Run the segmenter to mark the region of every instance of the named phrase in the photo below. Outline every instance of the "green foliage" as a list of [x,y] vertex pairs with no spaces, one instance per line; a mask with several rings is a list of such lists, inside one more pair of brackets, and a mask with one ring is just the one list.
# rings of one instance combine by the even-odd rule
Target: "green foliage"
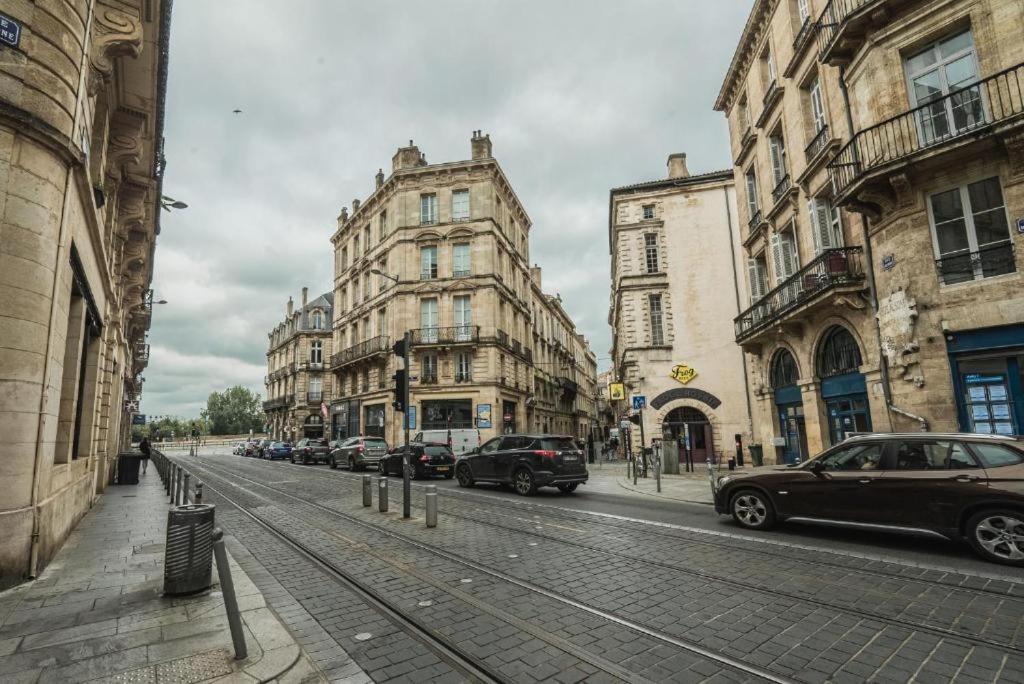
[[176,416],[159,416],[142,426],[132,426],[132,442],[137,442],[144,436],[148,437],[152,443],[167,440],[178,440],[187,439],[191,434],[193,430],[198,430],[201,435],[210,434],[210,425],[204,418],[182,419]]
[[250,429],[258,432],[263,429],[264,419],[260,395],[240,385],[236,385],[221,392],[214,392],[209,395],[206,408],[201,413],[201,418],[208,423],[210,435],[235,435],[248,433]]

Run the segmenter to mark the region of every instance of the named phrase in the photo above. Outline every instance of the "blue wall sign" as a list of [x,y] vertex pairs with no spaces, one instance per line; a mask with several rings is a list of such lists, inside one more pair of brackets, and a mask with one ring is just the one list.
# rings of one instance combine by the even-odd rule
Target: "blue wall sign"
[[1024,233],[1024,217],[1017,219],[1016,224],[1018,232],[1019,233]]
[[632,395],[632,406],[633,410],[641,410],[646,408],[646,395]]
[[132,425],[146,425],[146,414],[134,414],[132,417]]
[[883,256],[882,261],[882,269],[887,271],[892,269],[895,264],[895,255],[890,254]]
[[21,29],[21,24],[8,16],[0,14],[0,43],[6,44],[12,47],[18,47],[20,41]]
[[408,423],[407,427],[411,430],[416,429],[416,407],[411,405],[407,407],[407,411],[404,413],[405,419]]

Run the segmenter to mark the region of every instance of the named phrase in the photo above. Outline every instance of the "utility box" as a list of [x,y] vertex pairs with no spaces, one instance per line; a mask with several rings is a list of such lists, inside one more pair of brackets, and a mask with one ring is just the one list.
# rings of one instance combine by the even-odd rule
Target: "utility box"
[[209,588],[212,584],[213,539],[215,506],[210,504],[189,504],[172,508],[168,514],[165,554],[164,591],[166,595],[178,595],[193,594]]

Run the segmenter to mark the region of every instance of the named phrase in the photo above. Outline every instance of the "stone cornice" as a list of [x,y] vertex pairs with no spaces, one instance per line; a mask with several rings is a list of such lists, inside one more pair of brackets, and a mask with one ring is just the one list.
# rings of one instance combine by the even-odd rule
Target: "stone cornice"
[[756,0],[745,25],[714,106],[714,110],[726,112],[731,108],[738,90],[739,82],[748,70],[753,58],[754,52],[764,33],[766,26],[766,22],[771,16],[780,0]]

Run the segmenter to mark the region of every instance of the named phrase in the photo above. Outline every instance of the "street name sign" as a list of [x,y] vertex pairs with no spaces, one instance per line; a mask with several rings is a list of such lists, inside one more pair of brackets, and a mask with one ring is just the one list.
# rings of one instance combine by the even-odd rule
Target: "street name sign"
[[21,24],[13,19],[3,14],[0,14],[0,43],[13,47],[18,47],[20,41],[21,31]]

